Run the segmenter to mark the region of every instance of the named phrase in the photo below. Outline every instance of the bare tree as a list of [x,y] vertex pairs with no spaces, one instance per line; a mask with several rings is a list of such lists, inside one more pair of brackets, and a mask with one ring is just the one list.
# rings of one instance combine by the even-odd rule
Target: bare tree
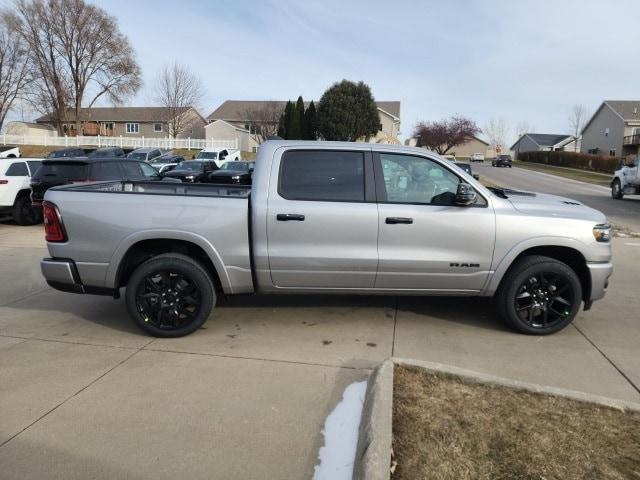
[[[576,139],[578,138],[580,134],[585,122],[587,118],[587,111],[584,105],[577,104],[572,107],[571,113],[569,117],[569,124],[572,133]],[[578,145],[577,139],[574,144],[575,151],[577,151]]]
[[75,114],[76,131],[81,132],[80,110],[85,105],[91,107],[102,97],[117,105],[138,90],[141,85],[141,75],[133,50],[126,36],[119,31],[116,19],[101,8],[81,0],[16,0],[14,12],[12,16],[15,27],[29,50],[30,65],[39,81],[33,91],[32,102],[37,109],[50,111],[59,130],[67,115],[67,108],[72,107]]
[[281,102],[271,101],[261,102],[259,107],[247,110],[244,115],[248,122],[252,138],[259,144],[271,137],[277,135],[280,118],[284,109]]
[[23,96],[26,88],[31,81],[28,66],[28,52],[25,46],[16,34],[12,27],[12,23],[9,16],[0,13],[0,131],[8,113]]
[[487,138],[492,148],[498,153],[505,145],[509,136],[510,128],[506,121],[502,118],[491,118],[482,131]]
[[454,147],[468,142],[476,135],[481,132],[474,121],[463,117],[453,117],[449,120],[445,120],[434,122],[421,122],[416,125],[413,136],[417,139],[417,147],[427,147],[442,155],[446,154]]
[[168,126],[169,135],[174,138],[185,132],[191,126],[193,119],[189,117],[188,111],[199,104],[204,96],[204,89],[198,77],[185,66],[177,63],[164,67],[158,75],[156,87],[156,101],[166,109],[165,121]]
[[515,133],[518,139],[523,135],[526,133],[532,133],[536,129],[533,125],[526,121],[521,121],[516,125],[515,132]]

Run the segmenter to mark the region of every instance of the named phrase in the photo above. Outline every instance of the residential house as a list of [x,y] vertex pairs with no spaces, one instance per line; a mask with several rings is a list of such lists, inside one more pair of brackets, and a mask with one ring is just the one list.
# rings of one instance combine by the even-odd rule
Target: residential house
[[514,155],[514,159],[517,159],[520,152],[539,151],[580,151],[576,144],[580,140],[573,136],[565,134],[550,134],[528,133],[524,133],[510,148]]
[[[466,143],[453,147],[446,155],[452,155],[458,158],[468,158],[475,153],[482,153],[487,158],[494,158],[496,154],[494,149],[491,148],[489,143],[482,139],[476,136],[472,136]],[[409,146],[417,146],[417,138],[408,138],[404,143]]]
[[33,137],[48,137],[57,136],[57,130],[50,125],[46,125],[28,122],[16,121],[6,123],[5,132],[8,135],[15,135]]
[[[268,102],[277,104],[280,110],[284,110],[287,101],[253,101],[227,100],[211,113],[207,118],[206,139],[229,140],[237,139],[238,143],[243,146],[241,150],[255,151],[259,143],[259,125],[252,124],[250,112],[257,111]],[[368,140],[374,143],[399,143],[398,137],[400,133],[400,101],[382,101],[376,102],[380,118],[381,130],[373,137]],[[305,102],[305,108],[311,103]],[[217,122],[225,122],[214,125]]]
[[638,155],[640,151],[640,101],[627,101],[605,100],[585,125],[582,131],[582,139],[581,152],[586,153],[615,156]]
[[[166,107],[96,107],[94,108],[81,108],[80,113],[80,119],[82,127],[81,135],[92,136],[118,136],[156,138],[173,137],[171,130],[173,109]],[[187,107],[178,110],[183,128],[175,137],[180,138],[204,138],[206,121],[195,108]],[[68,110],[66,122],[63,126],[63,134],[70,136],[77,136],[75,112],[72,108]],[[54,126],[52,115],[48,114],[36,119],[36,124]]]

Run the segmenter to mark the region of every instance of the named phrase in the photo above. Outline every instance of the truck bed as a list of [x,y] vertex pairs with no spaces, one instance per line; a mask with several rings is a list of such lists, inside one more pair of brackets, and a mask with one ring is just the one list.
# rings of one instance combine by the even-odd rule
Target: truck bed
[[197,196],[214,197],[231,197],[248,198],[251,188],[250,186],[240,185],[191,184],[187,183],[152,181],[110,181],[94,183],[72,185],[61,187],[56,187],[56,190],[69,190],[87,192],[112,193],[137,194],[162,195]]

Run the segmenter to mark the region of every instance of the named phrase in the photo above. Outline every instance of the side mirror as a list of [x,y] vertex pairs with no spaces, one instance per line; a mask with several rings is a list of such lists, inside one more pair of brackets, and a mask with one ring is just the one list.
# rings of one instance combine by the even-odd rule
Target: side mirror
[[457,189],[454,201],[456,205],[463,206],[467,206],[473,204],[476,200],[476,194],[472,186],[466,183],[459,183]]
[[480,177],[479,174],[475,173],[472,175],[474,179],[479,180]]

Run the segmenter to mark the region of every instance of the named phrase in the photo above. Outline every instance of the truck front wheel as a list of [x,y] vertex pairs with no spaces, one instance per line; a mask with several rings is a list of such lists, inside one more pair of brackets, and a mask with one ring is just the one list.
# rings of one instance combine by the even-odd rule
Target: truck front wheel
[[570,324],[578,312],[582,301],[582,290],[580,281],[575,272],[568,265],[552,258],[541,256],[525,256],[515,262],[503,279],[496,295],[497,305],[502,318],[515,329],[526,334],[544,335],[556,332]]
[[623,197],[623,192],[621,186],[620,180],[619,179],[615,179],[612,184],[611,187],[611,194],[613,199],[622,199]]
[[215,289],[210,276],[204,268],[197,262],[185,255],[171,253],[156,256],[146,261],[136,268],[127,283],[125,296],[127,308],[135,323],[146,333],[158,337],[178,337],[188,335],[202,326],[207,319],[217,300]]

